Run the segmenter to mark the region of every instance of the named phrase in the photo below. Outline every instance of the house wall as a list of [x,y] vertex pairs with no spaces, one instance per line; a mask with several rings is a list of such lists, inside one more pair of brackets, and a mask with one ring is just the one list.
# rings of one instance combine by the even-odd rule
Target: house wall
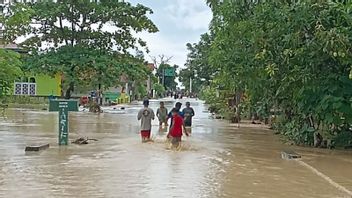
[[[57,97],[61,96],[61,80],[62,78],[60,74],[58,74],[53,77],[52,77],[48,75],[41,74],[37,74],[39,75],[29,75],[25,77],[21,78],[21,80],[19,80],[15,81],[15,85],[17,83],[35,83],[36,85],[36,94],[32,96],[53,96]],[[11,91],[12,94],[14,94],[14,86],[12,86],[13,88]]]
[[37,87],[37,96],[51,96],[49,95],[56,96],[61,96],[61,75],[59,74],[55,75],[55,77],[52,77],[45,75],[40,74],[35,76],[34,77],[36,81]]

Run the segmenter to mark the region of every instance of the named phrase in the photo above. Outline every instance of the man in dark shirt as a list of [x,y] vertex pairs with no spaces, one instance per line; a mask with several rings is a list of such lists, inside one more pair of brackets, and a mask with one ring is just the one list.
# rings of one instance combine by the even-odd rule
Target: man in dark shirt
[[[178,102],[175,104],[175,109],[178,110],[178,114],[183,118],[184,116],[182,112],[181,111],[182,103]],[[169,111],[168,118],[171,119],[170,126],[171,129],[173,121],[172,110],[170,113]]]
[[186,108],[184,108],[182,112],[184,116],[184,123],[186,128],[189,133],[191,132],[190,129],[192,125],[192,118],[195,114],[194,109],[190,106],[190,102],[186,102]]

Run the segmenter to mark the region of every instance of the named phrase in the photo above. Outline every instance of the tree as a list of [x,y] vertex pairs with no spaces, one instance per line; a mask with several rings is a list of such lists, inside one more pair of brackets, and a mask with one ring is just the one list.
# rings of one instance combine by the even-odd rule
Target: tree
[[[201,61],[210,63],[204,68],[212,68],[215,74],[211,78],[210,88],[221,87],[220,101],[232,95],[240,95],[245,96],[238,100],[239,107],[247,105],[247,110],[261,114],[263,118],[267,118],[272,110],[280,110],[280,119],[275,125],[280,132],[298,144],[313,144],[314,134],[321,134],[326,139],[335,140],[348,139],[352,143],[352,135],[348,128],[352,115],[352,108],[349,104],[352,97],[352,82],[349,78],[351,71],[352,57],[350,51],[352,47],[351,30],[352,18],[349,3],[338,1],[321,1],[317,0],[297,1],[232,1],[208,0],[213,12],[213,19],[208,33],[213,36],[209,47],[208,56],[201,57]],[[195,62],[200,56],[189,56],[191,61]]]
[[164,93],[165,93],[165,89],[164,86],[158,83],[156,83],[153,85],[153,89],[155,90],[157,96],[159,97],[163,97]]
[[[177,73],[176,72],[178,68],[178,66],[176,65],[171,66],[169,63],[172,58],[165,55],[159,55],[157,59],[156,57],[151,57],[157,69],[156,76],[158,77],[160,84],[163,84],[165,89],[168,90],[176,90],[177,85],[176,81],[175,81],[177,77]],[[172,70],[174,71],[173,76],[167,76],[164,75],[167,70]]]
[[160,65],[167,64],[169,64],[170,60],[171,62],[172,56],[167,56],[163,54],[161,55],[160,55],[157,57],[153,56],[155,57],[151,56],[151,58],[156,68],[158,69]]
[[209,56],[212,39],[212,36],[205,32],[201,37],[199,42],[193,44],[187,43],[187,48],[189,52],[187,56],[187,60],[185,66],[187,67],[180,71],[180,80],[186,88],[187,91],[190,86],[190,79],[192,78],[193,89],[192,92],[198,93],[202,88],[210,85],[210,80],[213,78],[217,71],[217,69],[211,66],[208,58]]
[[8,92],[10,88],[10,84],[15,80],[22,74],[21,67],[22,63],[20,59],[20,55],[16,52],[10,50],[0,49],[0,97],[8,93]]
[[[176,90],[177,84],[177,82],[175,81],[177,77],[177,73],[176,72],[178,68],[177,64],[172,66],[168,64],[161,64],[157,69],[157,74],[159,78],[160,83],[163,84],[166,90]],[[173,71],[173,76],[167,76],[167,70],[172,71]],[[164,75],[162,74],[165,73]]]
[[[38,70],[52,75],[59,72],[63,74],[65,79],[64,86],[66,89],[66,97],[69,98],[76,84],[89,84],[107,87],[116,82],[119,77],[130,70],[129,49],[138,49],[138,47],[146,47],[146,43],[132,34],[136,32],[146,31],[152,33],[157,31],[156,27],[153,23],[147,16],[152,10],[140,4],[133,6],[127,2],[111,0],[92,1],[88,0],[59,0],[57,1],[40,1],[35,3],[23,4],[15,4],[10,10],[10,14],[4,18],[5,29],[4,36],[9,41],[13,41],[22,36],[27,37],[20,45],[29,50],[31,56],[28,60],[30,63],[27,70],[32,71]],[[23,15],[29,16],[25,23],[11,23],[17,18]]]

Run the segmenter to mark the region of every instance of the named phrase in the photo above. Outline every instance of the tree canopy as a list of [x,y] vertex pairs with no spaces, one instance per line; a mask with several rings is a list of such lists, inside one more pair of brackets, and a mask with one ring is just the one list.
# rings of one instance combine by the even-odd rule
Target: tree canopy
[[4,35],[7,41],[12,42],[21,38],[26,38],[19,44],[24,48],[28,50],[30,54],[28,61],[30,63],[27,69],[31,71],[42,71],[52,75],[58,72],[62,73],[65,78],[64,86],[68,87],[65,95],[69,98],[74,88],[74,84],[87,83],[93,85],[101,84],[107,87],[117,81],[122,74],[135,75],[145,75],[144,65],[135,58],[131,58],[130,51],[141,47],[146,48],[146,43],[135,35],[136,33],[144,31],[151,33],[158,31],[154,23],[146,16],[152,13],[152,10],[140,4],[134,5],[124,1],[108,0],[93,1],[89,0],[59,0],[57,1],[39,1],[35,3],[30,3],[24,4],[18,3],[11,7],[9,12],[3,20],[5,28]]
[[201,35],[200,42],[192,44],[188,43],[187,48],[189,52],[187,56],[187,60],[185,66],[185,68],[180,71],[180,80],[188,91],[190,84],[190,78],[192,78],[193,89],[192,92],[199,92],[203,86],[210,85],[210,81],[214,76],[216,69],[212,67],[209,61],[208,57],[210,54],[210,48],[212,40],[212,36],[207,33]]
[[20,59],[20,55],[16,52],[10,50],[2,49],[0,47],[0,97],[8,92],[10,87],[10,83],[11,83],[15,80],[22,74],[21,67],[22,63]]
[[[352,141],[352,134],[348,131],[352,117],[352,107],[350,103],[352,99],[352,82],[349,77],[351,72],[352,27],[351,2],[347,1],[322,1],[318,0],[296,1],[231,1],[209,0],[208,2],[213,12],[213,17],[208,34],[212,36],[208,47],[200,48],[202,44],[208,42],[206,37],[202,36],[200,42],[189,47],[188,66],[189,71],[207,71],[210,77],[209,89],[202,89],[207,90],[221,89],[221,97],[225,98],[238,93],[243,96],[239,107],[243,106],[243,111],[260,112],[264,117],[268,117],[271,110],[278,110],[282,112],[275,126],[280,131],[298,144],[312,144],[314,133],[320,133],[327,139],[332,139],[337,142],[346,134],[351,135],[348,141]],[[200,69],[191,70],[199,65]],[[193,48],[197,46],[197,51]]]
[[165,90],[174,91],[176,90],[177,86],[176,78],[178,77],[177,73],[178,65],[173,65],[173,67],[170,63],[171,58],[172,60],[172,56],[170,57],[167,56],[163,54],[156,57],[151,57],[153,61],[156,68],[156,76],[158,79],[160,84],[164,85],[164,88]]

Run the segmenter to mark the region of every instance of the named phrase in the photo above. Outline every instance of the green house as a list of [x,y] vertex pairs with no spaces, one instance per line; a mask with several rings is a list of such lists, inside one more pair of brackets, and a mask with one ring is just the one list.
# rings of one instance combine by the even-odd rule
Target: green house
[[14,95],[19,95],[40,96],[57,96],[55,97],[61,96],[61,84],[62,78],[60,74],[58,74],[53,77],[52,77],[48,75],[40,74],[36,74],[38,75],[30,75],[23,77],[17,81],[14,82],[14,84],[12,92]]
[[[57,96],[55,97],[61,96],[61,92],[62,92],[61,88],[62,76],[61,74],[57,74],[52,77],[48,75],[42,74],[34,74],[25,76],[14,82],[11,90],[5,90],[5,86],[2,86],[3,82],[0,85],[0,94],[15,95],[19,95],[40,96]],[[20,48],[15,44],[9,44],[5,45],[0,42],[0,48],[2,48],[15,51],[21,54],[25,54],[28,52]],[[12,82],[7,82],[10,83]]]

